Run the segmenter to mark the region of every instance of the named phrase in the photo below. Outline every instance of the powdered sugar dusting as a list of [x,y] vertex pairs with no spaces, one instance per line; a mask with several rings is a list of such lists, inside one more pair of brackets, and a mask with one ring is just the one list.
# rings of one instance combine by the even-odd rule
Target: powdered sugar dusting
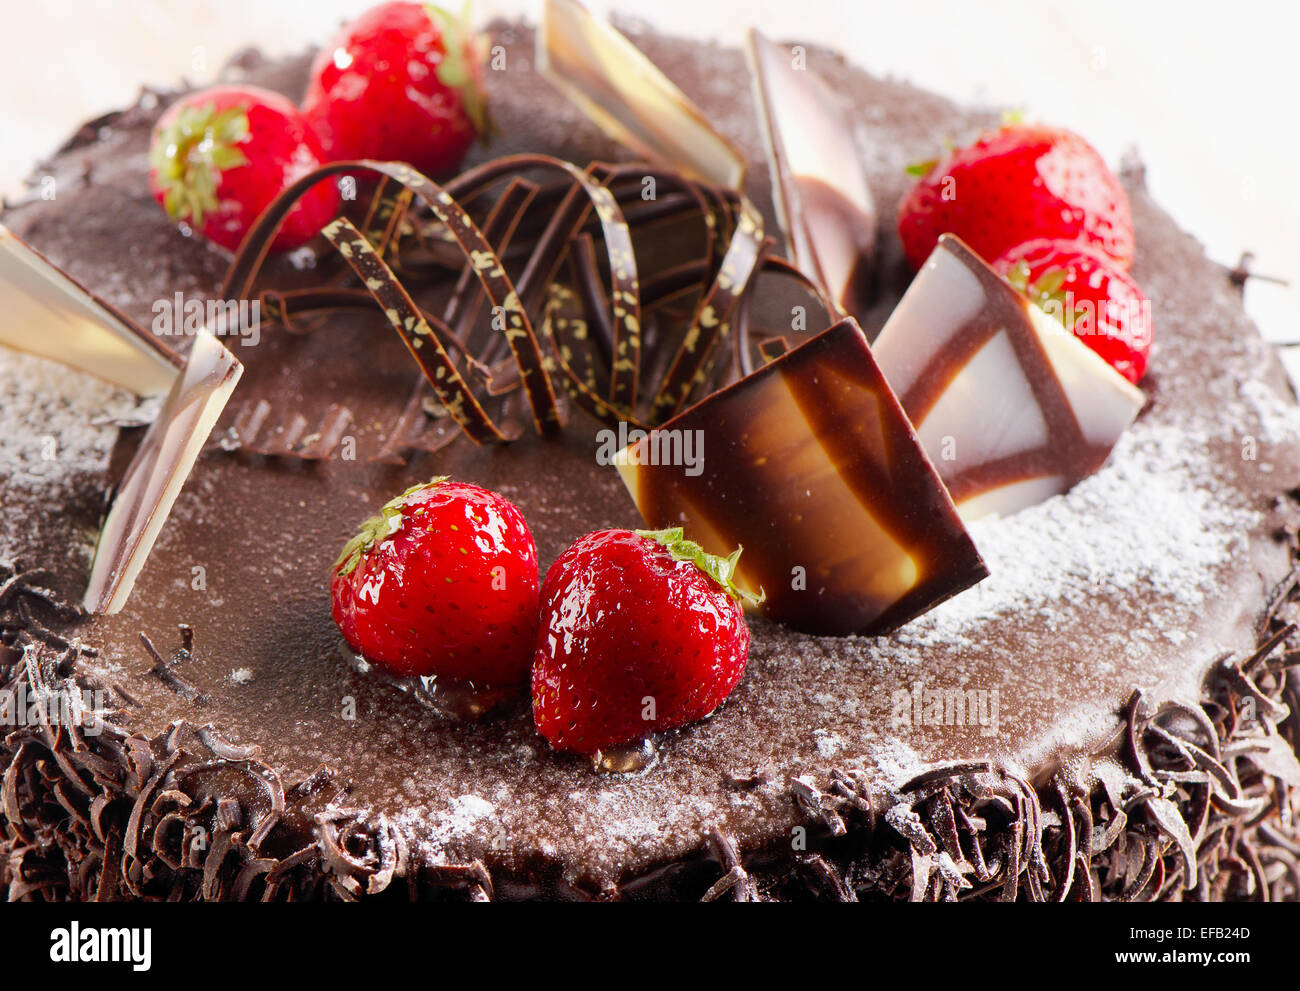
[[[0,484],[10,499],[39,498],[53,505],[75,498],[89,479],[105,471],[118,432],[115,421],[133,418],[138,406],[133,394],[54,362],[0,347]],[[34,520],[19,512],[0,513],[0,556],[8,558],[21,553]]]
[[974,589],[943,604],[903,629],[898,640],[916,647],[963,643],[976,626],[1032,608],[1051,621],[1055,604],[1065,606],[1087,600],[1099,589],[1136,594],[1149,589],[1168,593],[1180,606],[1195,607],[1216,589],[1213,567],[1227,563],[1260,519],[1259,512],[1229,503],[1209,488],[1215,470],[1205,450],[1210,438],[1190,430],[1139,422],[1121,440],[1106,467],[1068,492],[1003,520],[979,521],[969,527],[991,574]]

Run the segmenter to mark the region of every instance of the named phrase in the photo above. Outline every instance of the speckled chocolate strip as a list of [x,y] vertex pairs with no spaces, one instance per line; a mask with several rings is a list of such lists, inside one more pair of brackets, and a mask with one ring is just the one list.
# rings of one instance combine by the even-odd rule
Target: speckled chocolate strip
[[745,292],[763,253],[764,245],[761,216],[747,200],[743,199],[735,230],[717,275],[708,291],[698,304],[689,329],[652,403],[652,421],[661,422],[682,409],[693,394],[705,387],[711,375],[718,348],[729,337],[734,310]]
[[536,429],[543,435],[552,433],[560,428],[558,409],[549,377],[545,373],[540,346],[518,295],[495,251],[468,215],[448,193],[409,166],[401,163],[364,162],[364,166],[398,181],[411,190],[450,231],[471,262],[496,313],[500,313],[504,321],[502,333],[519,368],[522,382]]
[[[463,353],[467,372],[477,372],[494,396],[524,385],[534,411],[541,400],[553,407],[554,389],[549,376],[557,373],[573,400],[602,422],[641,422],[637,401],[642,368],[642,299],[630,227],[618,199],[636,207],[647,177],[675,201],[671,210],[643,216],[645,224],[666,217],[700,221],[702,231],[701,259],[656,275],[650,305],[659,308],[691,292],[698,292],[688,326],[674,338],[676,352],[666,363],[650,422],[671,414],[712,381],[714,364],[741,311],[746,289],[764,255],[761,222],[752,207],[730,191],[701,186],[665,169],[635,164],[614,166],[597,163],[586,170],[547,155],[521,154],[487,162],[463,173],[440,190],[399,164],[350,163],[386,176],[375,196],[394,199],[387,191],[392,182],[416,192],[448,235],[463,247],[472,265],[462,267],[445,311],[444,347],[467,341],[482,296],[474,288],[474,275],[491,303],[509,302],[507,333],[491,336],[476,354]],[[296,198],[327,173],[343,170],[329,165],[291,187],[263,217],[238,254],[226,281],[230,291],[247,291],[259,267],[265,241]],[[501,261],[542,190],[520,175],[531,171],[560,172],[564,183],[546,188],[547,222],[529,245],[525,266],[512,292]],[[268,291],[263,295],[271,313],[293,325],[293,315],[317,307],[355,305],[354,290],[329,285],[319,290]],[[473,203],[506,178],[510,182],[494,202],[481,233],[451,195]],[[530,325],[542,319],[544,334],[560,351],[538,364],[539,375],[530,375],[538,350]],[[488,373],[507,346],[514,356],[518,377]],[[566,260],[576,295],[558,292],[556,280]],[[593,211],[603,247],[597,255],[589,216]],[[607,263],[609,284],[606,288],[600,262]],[[394,251],[392,265],[402,264],[401,251]],[[372,203],[367,214],[376,216],[382,208]]]
[[544,168],[562,171],[574,184],[543,234],[519,280],[518,292],[525,309],[531,309],[534,300],[544,298],[558,267],[585,220],[589,208],[594,211],[600,225],[610,272],[610,285],[607,296],[613,351],[611,364],[609,403],[629,414],[635,406],[641,356],[639,285],[630,229],[610,190],[574,164],[545,155],[519,155],[489,163],[493,170],[471,171],[463,181],[467,186],[493,173],[529,168]]
[[[512,178],[487,216],[482,228],[485,239],[494,245],[499,258],[505,255],[529,206],[536,196],[539,188],[537,184],[516,176]],[[467,340],[479,308],[482,294],[472,291],[476,283],[473,265],[465,265],[443,313],[443,321],[451,328],[456,341],[463,343]]]
[[401,337],[451,417],[478,443],[504,442],[507,438],[483,409],[446,351],[441,338],[450,336],[445,327],[442,336],[435,333],[426,317],[370,244],[346,218],[339,218],[326,227],[323,233],[350,264],[379,303],[390,323]]
[[573,292],[560,285],[553,285],[543,312],[542,323],[543,335],[553,342],[554,363],[564,375],[562,382],[571,399],[597,420],[607,425],[615,425],[621,420],[637,426],[641,425],[634,415],[615,406],[602,396],[597,386],[594,367],[590,363],[590,349],[582,349],[584,359],[580,367],[574,366],[573,343],[590,333],[590,325],[585,316],[585,311]]
[[[442,189],[406,164],[362,160],[338,162],[315,169],[286,188],[258,219],[240,247],[224,281],[222,291],[225,298],[246,298],[268,253],[273,238],[294,204],[315,184],[333,176],[355,172],[375,172],[409,189],[449,230],[465,257],[469,259],[492,305],[499,309],[505,324],[502,333],[519,366],[535,425],[540,433],[549,433],[559,428],[558,411],[549,379],[544,373],[540,347],[518,297],[496,253],[466,213]],[[395,279],[385,262],[389,276]]]
[[387,257],[390,252],[397,249],[408,209],[413,199],[413,192],[385,177],[380,182],[371,198],[362,229],[381,257]]

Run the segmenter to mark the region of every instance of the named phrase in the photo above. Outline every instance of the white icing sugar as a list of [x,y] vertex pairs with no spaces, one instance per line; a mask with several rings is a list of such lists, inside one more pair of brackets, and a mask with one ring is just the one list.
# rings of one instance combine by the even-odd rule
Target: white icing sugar
[[[41,498],[53,504],[76,496],[88,479],[96,478],[106,468],[118,432],[114,421],[134,419],[138,414],[136,398],[128,392],[54,362],[0,347],[0,483],[11,498]],[[22,512],[0,513],[0,558],[20,556],[23,548],[29,545],[30,527],[41,524]]]
[[1124,435],[1105,467],[1067,492],[1005,519],[974,522],[968,527],[991,573],[980,585],[944,603],[904,628],[894,639],[898,644],[921,648],[943,644],[966,645],[974,626],[1032,607],[1050,623],[1054,604],[1085,602],[1098,588],[1133,593],[1152,588],[1167,592],[1179,605],[1194,607],[1215,590],[1214,566],[1225,564],[1246,539],[1245,533],[1260,521],[1257,511],[1228,503],[1210,489],[1215,469],[1205,450],[1212,438],[1202,432],[1140,422]]

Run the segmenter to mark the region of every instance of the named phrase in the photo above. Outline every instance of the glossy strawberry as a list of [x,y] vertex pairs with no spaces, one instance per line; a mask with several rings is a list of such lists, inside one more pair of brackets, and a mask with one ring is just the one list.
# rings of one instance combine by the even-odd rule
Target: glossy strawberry
[[1071,242],[1036,239],[1008,251],[996,259],[993,265],[1012,285],[1057,319],[1135,385],[1145,373],[1153,332],[1150,301],[1130,276],[1110,263],[1106,257]]
[[[154,128],[149,156],[149,183],[155,198],[173,219],[181,221],[223,247],[234,250],[262,211],[284,188],[324,162],[319,140],[291,101],[270,91],[244,86],[220,86],[184,96],[166,110]],[[313,239],[338,213],[339,193],[328,179],[315,185],[291,210],[273,243],[273,250],[293,249]]]
[[919,270],[943,233],[955,233],[985,259],[990,261],[1015,246],[1035,238],[1076,241],[1092,248],[1126,271],[1131,264],[1135,247],[1129,200],[1119,180],[1092,146],[1071,131],[1053,127],[1012,124],[982,135],[973,145],[952,150],[944,159],[914,167],[923,176],[905,196],[900,207],[898,227],[910,265]]
[[488,128],[481,78],[485,45],[464,21],[429,3],[397,2],[377,5],[350,23],[324,46],[312,65],[303,107],[331,160],[366,158],[407,162],[426,174],[440,176],[454,172],[475,138]]
[[541,591],[541,617],[532,674],[533,713],[537,729],[557,749],[594,755],[600,749],[641,739],[653,732],[681,726],[709,715],[733,690],[743,674],[750,638],[732,577],[738,552],[728,559],[707,555],[677,529],[658,531],[605,530],[585,535],[568,548],[549,569]]
[[522,682],[528,674],[537,627],[538,565],[532,534],[518,509],[500,495],[470,484],[437,479],[411,488],[385,505],[344,548],[330,576],[333,616],[348,643],[369,661],[400,675],[431,675],[481,686],[505,686]]

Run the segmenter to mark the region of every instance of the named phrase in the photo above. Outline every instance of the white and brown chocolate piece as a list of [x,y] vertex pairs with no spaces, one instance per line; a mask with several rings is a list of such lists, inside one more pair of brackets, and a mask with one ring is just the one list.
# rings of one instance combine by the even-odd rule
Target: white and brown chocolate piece
[[89,612],[116,613],[123,606],[181,489],[242,374],[242,364],[211,334],[205,331],[196,335],[184,372],[176,380],[158,416],[146,434],[128,466],[100,534],[83,605]]
[[750,30],[746,49],[760,125],[769,163],[774,207],[786,238],[790,260],[821,287],[844,314],[861,319],[867,309],[876,232],[876,208],[855,144],[853,127],[837,94],[824,79],[804,65],[804,52],[772,42],[756,30]]
[[79,283],[0,224],[0,344],[52,359],[144,396],[165,395],[179,373],[180,358],[135,323]]
[[739,151],[716,131],[704,113],[620,31],[590,13],[575,0],[547,0],[537,36],[537,66],[540,72],[609,136],[645,158],[677,168],[693,178],[738,190],[744,185],[745,161]]
[[[643,518],[653,527],[680,526],[710,553],[725,554],[743,545],[736,583],[751,593],[765,595],[761,609],[770,618],[797,629],[822,634],[881,633],[898,626],[986,576],[987,571],[944,488],[874,360],[860,327],[849,317],[693,407],[619,452],[618,468]],[[703,458],[687,469],[665,455],[679,438],[689,438]]]
[[944,235],[874,342],[873,353],[965,519],[1010,514],[1065,491],[1100,468],[1117,441],[1145,404],[1145,397],[1093,351],[1001,278],[957,237]]

